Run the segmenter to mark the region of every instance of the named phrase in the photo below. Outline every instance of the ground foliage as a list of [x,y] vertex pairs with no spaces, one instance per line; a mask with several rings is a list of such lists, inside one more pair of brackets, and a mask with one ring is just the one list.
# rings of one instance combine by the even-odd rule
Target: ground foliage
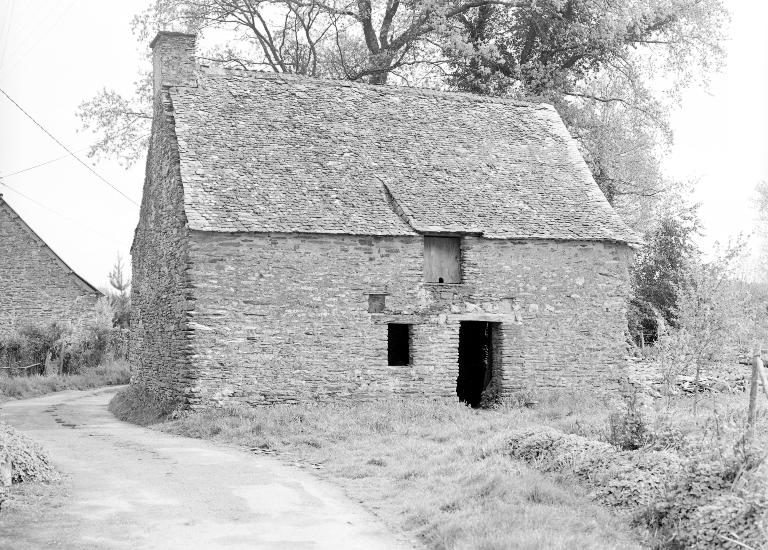
[[0,401],[7,399],[21,399],[39,396],[54,392],[66,390],[82,390],[107,386],[128,384],[130,380],[130,365],[124,360],[111,360],[78,374],[66,374],[47,376],[38,375],[24,376],[0,377]]
[[59,476],[44,450],[36,443],[7,424],[0,422],[0,456],[6,455],[10,457],[12,468],[12,483],[48,482],[57,480]]
[[[490,549],[612,549],[639,548],[635,532],[605,509],[590,502],[579,487],[568,482],[559,483],[519,461],[510,458],[503,435],[511,424],[527,421],[515,411],[480,411],[446,400],[392,400],[358,403],[311,403],[252,408],[242,407],[186,413],[156,426],[171,433],[237,444],[256,453],[268,453],[310,469],[340,485],[354,498],[362,502],[390,524],[420,538],[428,548],[441,549],[483,548]],[[139,393],[126,391],[118,399],[117,411],[123,418],[144,418],[148,400]]]
[[[637,408],[630,405],[624,413],[611,413],[608,439],[614,438],[623,447],[550,428],[540,427],[513,432],[509,440],[511,456],[525,461],[544,471],[567,475],[592,488],[594,498],[607,505],[629,510],[637,522],[655,531],[660,547],[700,549],[762,547],[768,543],[768,485],[764,464],[766,453],[759,445],[748,444],[740,437],[730,449],[724,440],[714,445],[710,442],[686,439],[679,428],[666,422],[649,427]],[[623,422],[627,428],[616,428]]]
[[32,373],[43,373],[46,360],[60,362],[62,374],[84,374],[109,359],[115,359],[115,350],[110,348],[120,329],[113,328],[113,311],[107,298],[101,298],[96,304],[92,315],[87,319],[75,324],[68,321],[56,321],[46,324],[30,324],[10,333],[0,334],[0,366],[9,367],[4,374],[21,375]]

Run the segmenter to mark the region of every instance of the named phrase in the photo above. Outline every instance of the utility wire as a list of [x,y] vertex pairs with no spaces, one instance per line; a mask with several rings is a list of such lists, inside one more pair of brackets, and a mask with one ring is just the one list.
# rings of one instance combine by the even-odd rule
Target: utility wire
[[129,201],[138,207],[139,204],[111,183],[98,173],[91,167],[83,161],[53,135],[40,123],[35,119],[26,111],[0,87],[0,92],[24,114],[28,118],[42,130],[46,134],[69,154],[87,169],[102,181]]
[[[70,157],[70,155],[64,155],[59,157],[42,162],[35,165],[24,168],[10,173],[4,174],[0,174],[0,179],[10,177],[56,162]],[[132,140],[128,141],[128,143],[132,143],[139,140],[144,138],[149,137],[150,134],[144,134]],[[75,153],[84,151],[91,147],[85,147],[74,151]],[[125,132],[121,132],[124,134]]]
[[1,181],[2,179],[0,176],[0,185],[28,200],[39,207],[50,212],[59,217],[103,239],[120,246],[125,246],[125,244],[114,239],[89,226],[83,224],[74,219],[67,216],[41,203],[33,198]]

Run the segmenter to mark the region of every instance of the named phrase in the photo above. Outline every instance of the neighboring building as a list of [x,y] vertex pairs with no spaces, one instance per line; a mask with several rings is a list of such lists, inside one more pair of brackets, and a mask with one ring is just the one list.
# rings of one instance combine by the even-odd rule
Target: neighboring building
[[74,272],[24,221],[0,195],[0,336],[28,325],[47,325],[55,321],[79,322],[91,316],[96,302],[103,294]]
[[194,62],[195,36],[164,32],[154,39],[154,118],[140,218],[133,245],[133,381],[159,396],[183,400],[192,407],[242,402],[255,404],[322,399],[375,397],[383,394],[455,396],[476,405],[484,390],[508,394],[519,389],[568,387],[614,389],[623,375],[631,233],[604,198],[556,111],[550,106],[470,95],[206,67]]

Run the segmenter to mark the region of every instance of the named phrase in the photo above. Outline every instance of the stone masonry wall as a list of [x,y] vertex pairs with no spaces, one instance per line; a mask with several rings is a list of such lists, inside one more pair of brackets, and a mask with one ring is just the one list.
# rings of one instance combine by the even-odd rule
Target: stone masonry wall
[[0,198],[0,336],[26,325],[47,325],[55,321],[67,321],[77,325],[92,316],[95,304],[100,294],[81,281],[32,233],[12,210]]
[[[499,322],[496,368],[502,392],[549,387],[584,386],[613,389],[624,365],[628,250],[624,244],[490,240],[473,237],[462,238],[462,285],[423,284],[422,237],[369,237],[299,234],[219,234],[191,231],[190,236],[190,278],[196,294],[195,309],[190,312],[193,355],[189,356],[197,372],[195,388],[186,396],[192,406],[243,402],[259,404],[345,397],[362,399],[389,393],[454,397],[458,365],[459,324],[463,319]],[[411,366],[387,367],[387,322],[412,323]],[[384,313],[368,313],[368,294],[387,293]]]
[[186,218],[183,207],[183,191],[179,171],[178,148],[173,127],[172,107],[168,93],[158,93],[155,100],[155,114],[149,151],[140,217],[132,248],[132,301],[133,307],[130,343],[130,355],[133,367],[132,382],[143,387],[160,399],[177,400],[192,383],[192,374],[188,366],[187,356],[188,352],[186,311],[190,308],[191,299],[187,273],[187,241]]

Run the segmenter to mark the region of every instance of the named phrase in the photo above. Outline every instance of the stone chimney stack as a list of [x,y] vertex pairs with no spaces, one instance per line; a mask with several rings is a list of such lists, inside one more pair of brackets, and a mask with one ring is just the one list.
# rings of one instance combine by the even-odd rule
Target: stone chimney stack
[[149,45],[153,52],[153,92],[156,96],[162,86],[197,86],[196,65],[194,58],[196,35],[166,31],[160,31]]

